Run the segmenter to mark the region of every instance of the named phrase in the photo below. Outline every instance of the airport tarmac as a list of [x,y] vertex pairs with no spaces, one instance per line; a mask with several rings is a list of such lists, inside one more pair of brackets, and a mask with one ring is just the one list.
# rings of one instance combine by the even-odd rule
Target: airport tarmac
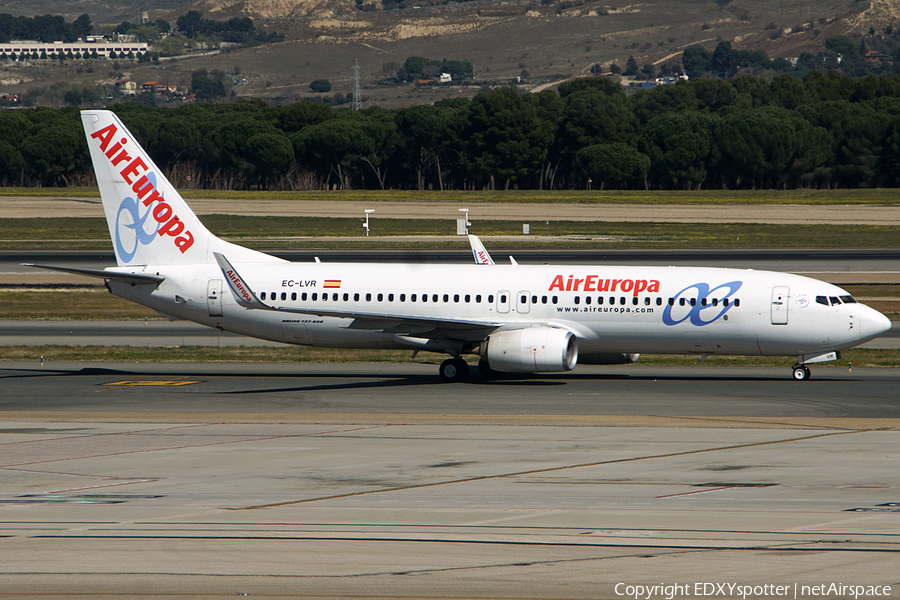
[[683,585],[673,596],[697,599],[715,583],[760,586],[748,598],[794,597],[843,599],[854,595],[813,593],[815,585],[891,586],[889,597],[900,597],[900,481],[900,408],[897,369],[816,369],[813,381],[793,382],[787,369],[584,367],[565,375],[438,385],[434,365],[360,364],[37,364],[0,362],[0,596],[208,597],[239,596],[334,598],[627,598],[625,585]]

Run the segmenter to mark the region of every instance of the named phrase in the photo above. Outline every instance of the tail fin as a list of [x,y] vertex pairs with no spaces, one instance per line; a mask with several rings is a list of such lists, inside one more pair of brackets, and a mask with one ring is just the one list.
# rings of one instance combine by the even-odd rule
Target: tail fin
[[216,262],[212,252],[227,252],[238,262],[272,262],[280,259],[223,241],[209,232],[115,114],[106,110],[81,111],[82,119],[104,209],[119,266],[200,264]]

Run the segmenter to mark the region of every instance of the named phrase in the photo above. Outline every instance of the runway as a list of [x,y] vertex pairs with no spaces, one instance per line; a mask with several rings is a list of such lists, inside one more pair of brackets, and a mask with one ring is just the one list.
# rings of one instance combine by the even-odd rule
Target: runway
[[898,487],[896,468],[900,454],[897,370],[834,370],[812,382],[792,382],[781,369],[590,367],[568,375],[439,385],[430,365],[304,365],[53,364],[3,363],[0,372],[0,549],[0,596],[216,597],[245,595],[333,598],[618,598],[616,584],[688,584],[693,599],[695,582],[801,586],[829,583],[894,586],[889,597],[897,597]]

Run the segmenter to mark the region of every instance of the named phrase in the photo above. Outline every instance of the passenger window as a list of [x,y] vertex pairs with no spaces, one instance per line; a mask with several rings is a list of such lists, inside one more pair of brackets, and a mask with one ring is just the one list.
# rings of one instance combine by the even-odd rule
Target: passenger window
[[591,303],[591,297],[589,296],[588,295],[585,299],[585,303],[588,305],[592,304]]
[[399,297],[400,302],[405,302],[406,296],[405,294],[400,294]]
[[597,298],[597,304],[599,305],[603,305],[604,301],[604,298],[599,296]]
[[651,299],[648,297],[646,297],[644,302],[645,306],[650,306],[651,304]]
[[392,293],[388,295],[388,300],[389,302],[393,302],[394,300],[394,294]]
[[500,296],[500,302],[502,303],[506,303],[507,301],[507,297],[505,294]]
[[574,302],[576,305],[580,304],[580,296],[575,296],[574,298]]
[[532,304],[537,304],[538,300],[537,296],[532,296],[531,301]]
[[266,300],[266,292],[261,292],[261,300]]
[[657,297],[656,301],[656,305],[659,306],[663,305],[662,304],[662,299],[661,297]]
[[297,299],[297,294],[296,292],[292,292],[291,295],[291,299],[292,301],[296,301]]
[[691,298],[690,301],[691,306],[696,306],[697,300],[696,298]]
[[[370,293],[366,293],[366,301],[369,302],[372,300],[372,294]],[[313,299],[315,299],[314,297]]]
[[449,302],[449,296],[448,294],[444,294],[443,297],[443,302],[445,303]]
[[332,296],[332,300],[336,302],[339,298],[339,294],[337,293],[333,293]]
[[354,301],[358,302],[360,298],[360,297],[359,293],[354,293]]
[[434,302],[438,302],[438,296],[437,294],[433,294],[432,297],[432,301]]
[[422,294],[422,301],[423,303],[428,301],[428,295],[426,294]]
[[713,307],[717,307],[718,305],[718,299],[716,298],[715,297],[712,301],[712,305]]
[[411,294],[410,299],[411,302],[416,302],[417,295],[415,294]]
[[554,305],[558,303],[558,296],[553,295],[551,300]]
[[471,295],[467,294],[465,296],[465,301],[466,303],[470,303],[471,301]]
[[491,294],[492,295],[488,295],[488,297],[487,301],[489,304],[493,304],[494,300],[494,296]]
[[637,297],[633,297],[632,302],[633,305],[637,306],[639,302],[639,300]]
[[317,293],[312,293],[311,295],[311,299],[312,301],[316,301],[318,298],[318,297]]
[[301,294],[301,300],[305,302],[306,300],[307,302],[307,292],[306,294],[305,292]]
[[623,295],[623,297],[620,297],[620,305],[625,305],[626,303],[626,299]]
[[735,299],[733,303],[733,304],[735,307],[739,307],[740,305],[740,299]]
[[[675,303],[674,298],[669,298],[668,301],[668,305],[670,306],[674,306]],[[683,306],[683,301],[682,304]]]
[[475,296],[475,302],[477,303],[481,303],[482,301],[482,297],[480,294]]
[[454,297],[454,302],[457,303],[460,301],[460,297],[459,294],[455,294]]
[[543,304],[547,304],[548,300],[548,297],[546,296],[542,296],[541,299],[541,303]]
[[345,302],[349,301],[349,295],[348,293],[344,293],[343,295],[343,299]]
[[704,297],[701,301],[701,306],[707,306],[707,299],[705,298]]
[[377,296],[377,301],[382,302],[384,297],[382,293],[378,293]]

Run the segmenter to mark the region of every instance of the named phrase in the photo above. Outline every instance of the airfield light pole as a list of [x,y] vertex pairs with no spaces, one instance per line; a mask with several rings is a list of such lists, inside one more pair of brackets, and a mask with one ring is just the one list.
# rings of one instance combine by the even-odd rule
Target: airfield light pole
[[365,214],[366,220],[364,224],[363,225],[366,231],[366,235],[368,238],[370,230],[369,221],[369,214],[375,212],[375,210],[373,209],[365,209]]
[[464,222],[465,230],[464,228],[465,234],[463,235],[468,235],[468,227],[472,225],[471,224],[468,219],[468,215],[469,209],[465,208],[460,208],[459,211],[464,213]]

